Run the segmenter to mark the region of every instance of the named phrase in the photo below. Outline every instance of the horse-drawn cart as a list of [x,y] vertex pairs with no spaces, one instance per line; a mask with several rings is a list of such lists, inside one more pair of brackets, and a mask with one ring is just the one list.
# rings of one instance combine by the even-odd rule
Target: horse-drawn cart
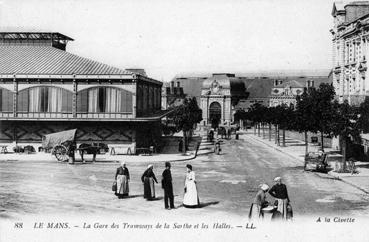
[[51,153],[55,156],[58,161],[64,161],[68,160],[70,155],[74,154],[75,148],[76,150],[76,143],[75,138],[77,129],[72,129],[74,130],[69,130],[50,134],[46,135],[43,136],[42,143],[43,148],[47,150],[48,149],[52,149]]
[[53,150],[50,152],[55,156],[58,161],[64,161],[69,160],[69,156],[74,158],[75,151],[79,151],[81,157],[83,162],[84,162],[83,154],[92,154],[94,162],[96,158],[96,154],[100,154],[108,152],[108,148],[106,144],[100,143],[93,143],[89,144],[87,143],[83,143],[79,145],[78,150],[76,143],[76,135],[77,129],[71,129],[73,130],[68,130],[60,132],[50,134],[43,136],[43,149],[47,150],[49,149]]

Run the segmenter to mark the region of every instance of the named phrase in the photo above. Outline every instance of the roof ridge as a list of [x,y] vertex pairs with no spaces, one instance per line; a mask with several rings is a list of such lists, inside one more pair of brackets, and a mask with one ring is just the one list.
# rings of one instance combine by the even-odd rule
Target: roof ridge
[[129,71],[88,58],[50,46],[25,46],[21,45],[17,46],[9,45],[0,45],[0,62],[2,63],[0,66],[0,73],[5,74],[55,74],[59,75],[70,74],[103,75],[126,74],[135,74]]

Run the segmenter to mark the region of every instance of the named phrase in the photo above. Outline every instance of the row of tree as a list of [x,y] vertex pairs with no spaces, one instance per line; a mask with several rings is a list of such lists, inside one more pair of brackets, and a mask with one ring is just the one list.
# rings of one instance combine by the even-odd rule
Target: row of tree
[[[260,136],[260,128],[269,125],[269,141],[271,138],[271,127],[275,126],[275,142],[280,146],[280,130],[282,130],[282,145],[285,146],[285,130],[291,130],[306,134],[305,135],[306,154],[308,151],[308,132],[316,133],[320,133],[322,149],[324,149],[324,136],[339,137],[343,158],[343,169],[346,170],[346,149],[348,140],[359,143],[361,141],[360,132],[369,132],[369,98],[366,98],[364,102],[359,106],[352,106],[346,101],[340,103],[334,99],[335,95],[334,88],[329,84],[321,84],[318,89],[312,88],[306,89],[302,95],[297,96],[295,105],[281,105],[274,107],[266,107],[256,103],[247,112],[240,110],[235,113],[235,120],[250,120],[255,124],[255,134],[257,129]],[[264,128],[262,128],[264,137]]]

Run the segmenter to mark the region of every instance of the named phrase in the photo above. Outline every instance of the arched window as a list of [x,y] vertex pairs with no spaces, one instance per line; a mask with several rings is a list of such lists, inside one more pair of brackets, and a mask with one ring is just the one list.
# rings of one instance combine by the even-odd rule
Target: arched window
[[73,96],[72,92],[59,87],[39,86],[37,87],[32,87],[27,89],[21,90],[18,94],[18,104],[17,110],[20,112],[39,112],[68,113],[72,113],[72,102]]
[[13,92],[10,91],[6,89],[0,88],[0,112],[13,112]]
[[110,87],[96,87],[79,91],[77,98],[77,112],[87,113],[117,113],[132,112],[132,93],[128,91],[122,89]]

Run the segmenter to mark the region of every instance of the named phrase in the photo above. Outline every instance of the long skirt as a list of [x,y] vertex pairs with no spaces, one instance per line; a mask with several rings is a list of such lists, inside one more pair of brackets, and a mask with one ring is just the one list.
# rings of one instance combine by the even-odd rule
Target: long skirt
[[186,207],[198,207],[200,204],[197,189],[196,185],[194,181],[189,181],[187,182],[186,183],[186,189],[183,200],[183,205]]
[[128,179],[126,175],[118,175],[117,178],[117,193],[116,191],[117,196],[128,196],[129,192],[129,186]]
[[273,220],[276,220],[281,219],[286,220],[287,218],[287,203],[288,205],[287,199],[277,199],[278,203],[277,208],[272,217]]
[[151,177],[145,177],[144,180],[144,198],[149,199],[155,198],[155,192],[154,179]]
[[258,219],[263,217],[263,212],[262,214],[261,206],[259,205],[260,204],[252,203],[250,208],[249,215],[249,219],[254,219],[252,220]]

